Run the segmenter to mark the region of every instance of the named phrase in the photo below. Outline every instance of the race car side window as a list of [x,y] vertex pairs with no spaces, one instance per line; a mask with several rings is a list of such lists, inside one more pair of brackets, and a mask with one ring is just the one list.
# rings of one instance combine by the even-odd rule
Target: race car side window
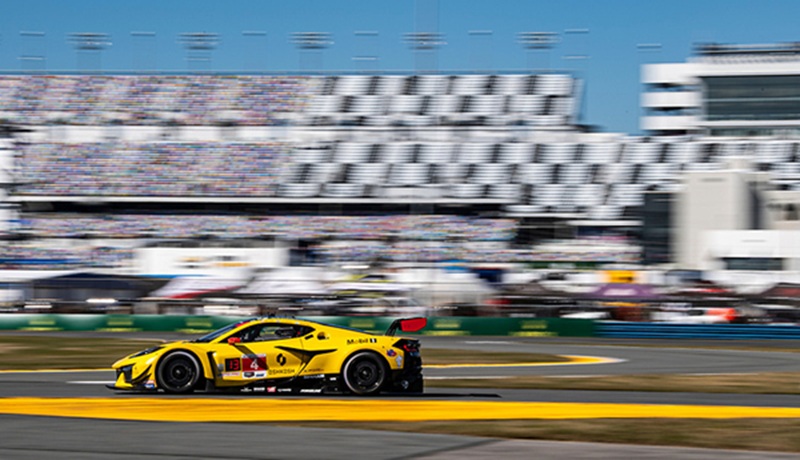
[[306,326],[276,323],[266,323],[264,324],[259,324],[240,332],[237,336],[241,338],[242,342],[256,342],[278,340],[300,337],[307,334],[314,329]]

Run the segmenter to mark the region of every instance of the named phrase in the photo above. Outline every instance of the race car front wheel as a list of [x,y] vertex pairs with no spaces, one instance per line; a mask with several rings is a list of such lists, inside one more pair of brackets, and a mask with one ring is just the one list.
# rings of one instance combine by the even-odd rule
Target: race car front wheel
[[201,375],[201,370],[198,361],[192,354],[182,351],[176,351],[164,357],[159,364],[157,370],[157,380],[158,386],[168,393],[188,393],[192,392],[200,379]]
[[379,393],[386,381],[388,372],[385,364],[381,358],[375,354],[370,352],[359,352],[348,359],[343,367],[342,376],[347,389],[353,393],[359,395],[373,395]]

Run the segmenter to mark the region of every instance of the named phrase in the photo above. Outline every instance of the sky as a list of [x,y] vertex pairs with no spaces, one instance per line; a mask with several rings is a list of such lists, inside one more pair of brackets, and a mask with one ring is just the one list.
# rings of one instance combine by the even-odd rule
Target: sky
[[[409,71],[432,68],[442,71],[492,71],[567,70],[583,76],[586,86],[582,101],[582,122],[610,132],[639,133],[640,66],[645,63],[682,62],[691,56],[693,44],[701,42],[740,44],[800,41],[800,2],[791,0],[408,0],[5,0],[0,3],[0,72],[39,69],[57,71],[102,69],[106,71],[157,70],[177,72],[191,70],[294,72],[301,70],[350,71]],[[209,61],[189,61],[178,35],[189,32],[218,33],[220,40]],[[402,36],[409,32],[435,30],[442,34],[443,42],[434,59],[430,53],[417,60]],[[307,31],[330,32],[332,44],[320,53],[302,53],[291,43],[290,33]],[[77,32],[109,33],[110,45],[100,53],[77,53],[67,36]],[[517,42],[518,32],[555,32],[560,40],[550,51],[527,51]],[[44,61],[22,60],[21,56],[40,56]],[[353,59],[359,56],[376,56],[376,61]],[[131,32],[148,32],[145,36],[132,36]],[[377,31],[377,35],[355,33]]]

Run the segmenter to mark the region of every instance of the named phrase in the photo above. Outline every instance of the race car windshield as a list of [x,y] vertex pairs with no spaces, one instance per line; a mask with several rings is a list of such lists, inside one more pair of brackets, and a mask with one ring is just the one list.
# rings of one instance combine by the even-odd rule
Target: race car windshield
[[203,336],[191,341],[197,343],[208,343],[238,327],[249,320],[230,324],[222,328]]

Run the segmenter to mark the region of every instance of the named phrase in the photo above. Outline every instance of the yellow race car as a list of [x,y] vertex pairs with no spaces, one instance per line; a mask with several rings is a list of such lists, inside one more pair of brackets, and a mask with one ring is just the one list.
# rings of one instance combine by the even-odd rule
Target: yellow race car
[[116,380],[110,389],[132,391],[158,391],[180,394],[201,390],[206,391],[238,390],[276,393],[292,392],[350,393],[360,395],[373,395],[382,392],[422,393],[423,389],[422,363],[417,339],[394,337],[395,331],[416,332],[426,326],[426,318],[409,318],[395,320],[384,335],[375,335],[359,330],[293,318],[264,317],[251,319],[231,324],[195,340],[166,343],[130,355],[115,362]]

